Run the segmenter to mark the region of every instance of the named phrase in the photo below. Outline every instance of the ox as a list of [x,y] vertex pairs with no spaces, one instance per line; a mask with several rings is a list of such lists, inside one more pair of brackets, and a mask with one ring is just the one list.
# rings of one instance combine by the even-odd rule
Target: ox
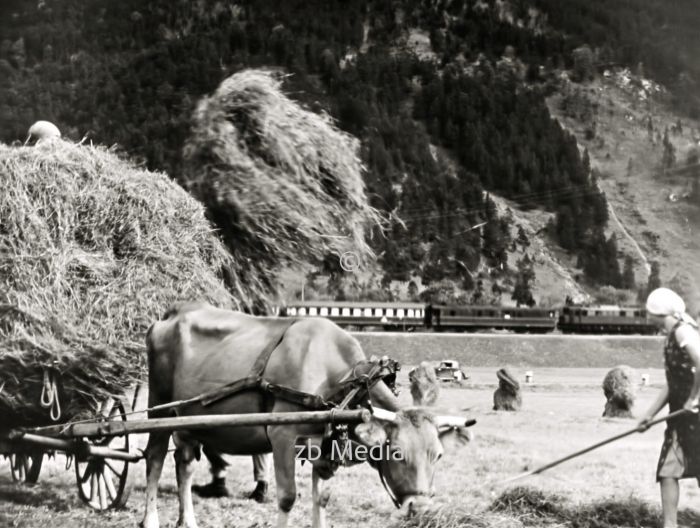
[[[263,350],[283,332],[264,367],[264,380],[308,393],[328,397],[365,357],[357,341],[329,320],[312,318],[298,320],[284,330],[290,320],[253,316],[196,303],[174,307],[149,329],[147,340],[149,368],[149,407],[177,400],[187,399],[245,377],[257,362]],[[383,408],[368,422],[350,428],[349,437],[366,448],[389,444],[403,454],[401,461],[390,456],[373,464],[398,507],[402,506],[408,512],[424,507],[430,500],[435,464],[442,454],[444,440],[452,438],[462,445],[469,437],[464,418],[434,416],[420,409],[401,409],[395,396],[382,381],[369,390],[372,403]],[[278,425],[274,426],[226,427],[173,433],[179,500],[179,527],[196,528],[191,492],[193,466],[200,444],[230,455],[253,455],[271,451],[273,455],[278,505],[278,528],[287,527],[288,515],[296,499],[295,461],[297,438],[323,437],[325,425]],[[179,415],[299,411],[308,409],[257,390],[246,390],[204,407],[198,403],[179,409]],[[158,527],[157,488],[168,446],[170,432],[150,433],[146,451],[147,473],[146,508],[142,528]],[[323,484],[331,475],[322,461],[312,462],[313,528],[325,528],[325,509],[329,495]],[[153,412],[151,416],[164,416],[163,412]]]

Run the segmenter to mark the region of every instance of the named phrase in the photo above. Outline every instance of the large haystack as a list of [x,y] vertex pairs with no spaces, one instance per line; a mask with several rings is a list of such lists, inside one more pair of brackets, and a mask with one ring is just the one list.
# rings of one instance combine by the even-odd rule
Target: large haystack
[[230,256],[213,234],[201,205],[165,175],[136,168],[107,149],[53,140],[34,147],[0,147],[0,371],[0,428],[49,422],[48,411],[39,405],[44,371],[57,380],[63,421],[83,413],[110,393],[119,393],[144,375],[144,339],[147,328],[173,302],[184,299],[205,299],[219,306],[232,306],[232,299],[221,281],[222,269],[230,266]]
[[635,370],[628,366],[622,365],[610,370],[605,377],[603,383],[603,388],[606,401],[603,416],[608,417],[614,417],[633,418],[632,410],[636,396]]
[[304,109],[282,93],[280,79],[270,72],[247,70],[227,78],[213,94],[200,102],[194,115],[192,133],[184,149],[185,167],[181,178],[183,186],[206,205],[209,217],[220,228],[222,237],[234,257],[236,274],[245,286],[272,291],[280,266],[319,261],[331,253],[339,258],[347,251],[353,265],[371,254],[365,239],[366,231],[380,220],[375,210],[368,205],[362,175],[358,140],[336,128],[330,118]]

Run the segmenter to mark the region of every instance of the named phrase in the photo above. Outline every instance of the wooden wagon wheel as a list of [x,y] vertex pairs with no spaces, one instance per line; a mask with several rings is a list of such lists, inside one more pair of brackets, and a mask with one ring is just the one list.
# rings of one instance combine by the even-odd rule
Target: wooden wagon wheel
[[[132,486],[130,479],[129,462],[120,460],[97,457],[90,457],[80,460],[76,457],[75,467],[79,498],[94,510],[105,510],[123,507],[126,503]],[[95,438],[89,440],[90,445],[108,447],[112,449],[129,452],[129,435],[120,436]],[[123,415],[130,410],[127,403],[120,400],[109,404],[107,409],[103,408],[103,413],[108,420],[121,420],[126,421],[127,417]]]
[[41,469],[43,461],[44,453],[40,451],[31,452],[23,451],[19,451],[10,454],[10,461],[12,478],[14,482],[29,484],[33,484],[37,482]]

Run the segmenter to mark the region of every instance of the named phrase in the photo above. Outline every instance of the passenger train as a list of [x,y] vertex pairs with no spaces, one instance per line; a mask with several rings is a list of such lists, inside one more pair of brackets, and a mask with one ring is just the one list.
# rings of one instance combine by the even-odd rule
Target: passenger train
[[344,328],[395,331],[470,332],[499,330],[512,331],[518,333],[546,333],[558,330],[563,333],[616,334],[634,334],[651,335],[656,333],[656,328],[646,320],[646,313],[643,307],[635,306],[587,305],[567,305],[560,308],[484,306],[474,305],[439,305],[419,303],[308,301],[293,301],[277,310],[279,316],[304,317],[326,317]]

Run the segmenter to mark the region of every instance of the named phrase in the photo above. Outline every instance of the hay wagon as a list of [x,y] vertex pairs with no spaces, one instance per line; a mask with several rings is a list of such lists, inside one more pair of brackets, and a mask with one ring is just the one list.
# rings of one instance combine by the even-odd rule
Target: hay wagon
[[[345,382],[339,392],[340,399],[335,403],[310,394],[267,382],[261,378],[245,378],[190,398],[135,411],[140,385],[135,392],[132,402],[125,398],[110,398],[101,405],[96,418],[40,427],[20,427],[0,432],[0,453],[10,458],[13,480],[30,484],[38,480],[44,458],[49,454],[62,453],[67,457],[66,469],[74,466],[78,495],[83,502],[95,510],[119,508],[125,505],[131,488],[133,473],[131,465],[140,461],[145,455],[131,443],[131,435],[164,431],[193,430],[221,427],[324,423],[342,430],[348,424],[368,421],[371,416],[370,410],[363,407],[352,409],[373,384],[383,379],[393,390],[398,363],[388,358],[367,362],[368,371]],[[136,419],[145,412],[171,410],[197,403],[205,406],[239,392],[253,388],[262,390],[311,410],[294,412],[202,415]]]
[[65,454],[67,458],[66,469],[74,468],[79,498],[96,511],[122,507],[126,504],[131,487],[133,475],[131,465],[143,459],[143,453],[134,449],[130,441],[130,435],[163,431],[191,430],[218,427],[315,423],[340,424],[356,423],[369,420],[370,412],[366,409],[351,410],[333,409],[326,411],[304,411],[300,412],[189,416],[133,420],[127,400],[119,400],[103,408],[105,415],[100,421],[66,424],[40,428],[41,434],[33,433],[31,429],[14,429],[0,436],[0,454],[10,458],[11,472],[14,481],[30,484],[37,482],[44,458],[57,452]]
[[[80,499],[93,508],[99,510],[120,507],[126,503],[131,486],[131,476],[129,464],[140,460],[143,455],[133,450],[129,435],[133,432],[127,427],[122,434],[110,434],[117,421],[126,425],[129,417],[134,415],[126,398],[105,401],[99,410],[100,416],[97,422],[77,424],[83,428],[73,432],[71,424],[64,424],[33,428],[16,428],[0,432],[0,453],[9,459],[12,478],[15,482],[33,484],[38,481],[44,459],[58,452],[66,455],[66,471],[73,467]],[[36,428],[40,433],[32,432]]]

